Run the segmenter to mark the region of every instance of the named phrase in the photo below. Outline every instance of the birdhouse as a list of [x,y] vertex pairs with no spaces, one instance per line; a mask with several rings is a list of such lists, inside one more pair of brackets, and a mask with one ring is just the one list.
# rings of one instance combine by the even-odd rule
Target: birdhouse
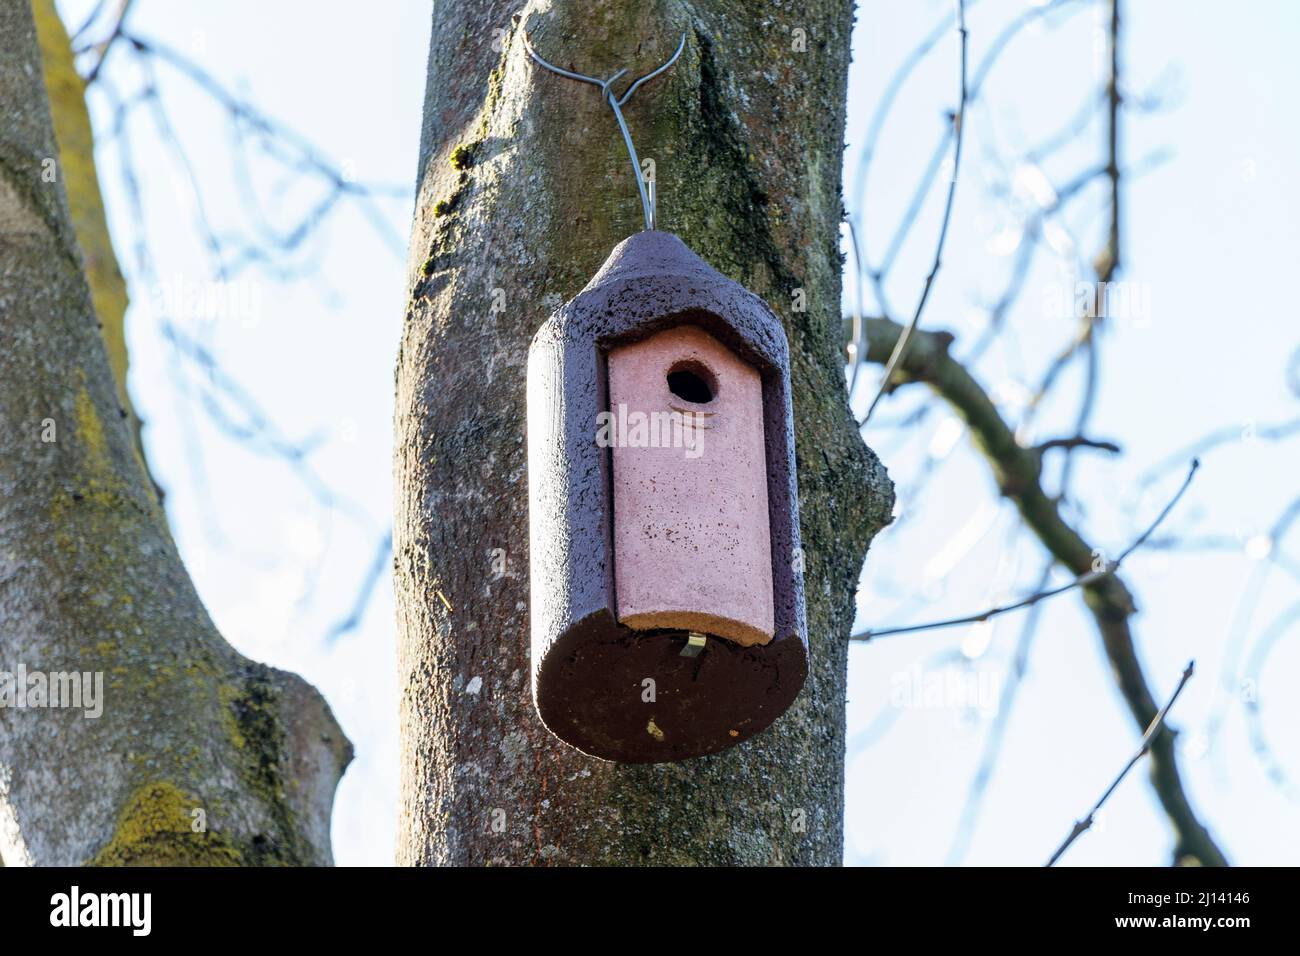
[[675,235],[649,229],[620,242],[588,286],[544,323],[530,346],[527,388],[531,579],[532,687],[538,714],[553,734],[587,754],[625,762],[674,761],[719,751],[760,732],[794,702],[808,668],[787,342],[781,324],[762,300],[708,266]]

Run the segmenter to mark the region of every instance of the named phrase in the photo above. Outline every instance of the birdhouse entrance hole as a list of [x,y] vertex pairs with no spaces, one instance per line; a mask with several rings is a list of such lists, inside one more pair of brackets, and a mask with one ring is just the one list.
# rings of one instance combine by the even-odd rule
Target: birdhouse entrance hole
[[688,360],[674,363],[666,377],[670,392],[680,398],[695,404],[706,404],[712,401],[716,392],[716,379],[706,367],[697,362]]

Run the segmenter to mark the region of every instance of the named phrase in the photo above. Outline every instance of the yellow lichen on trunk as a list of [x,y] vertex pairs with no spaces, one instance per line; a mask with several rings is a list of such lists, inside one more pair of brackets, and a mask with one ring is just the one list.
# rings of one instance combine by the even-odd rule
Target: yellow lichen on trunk
[[139,788],[132,796],[122,814],[112,840],[86,865],[95,866],[238,866],[241,862],[241,854],[217,834],[209,832],[199,801],[185,796],[176,786],[166,781],[158,781]]
[[125,316],[129,300],[126,284],[121,272],[109,232],[95,161],[93,133],[85,100],[85,84],[76,70],[69,35],[55,8],[54,0],[31,0],[41,53],[45,83],[60,153],[57,168],[67,194],[71,216],[93,302],[115,382],[118,403],[129,417],[138,457],[148,476],[140,435],[140,423],[131,403],[127,388],[129,359],[125,335]]
[[[73,669],[103,674],[104,706],[93,719],[71,707],[6,713],[0,738],[0,850],[11,865],[148,864],[330,864],[329,815],[335,786],[352,753],[325,700],[303,680],[246,659],[221,639],[187,575],[138,462],[104,339],[99,332],[76,233],[89,246],[82,218],[74,231],[66,192],[79,204],[95,184],[83,91],[72,76],[67,37],[47,0],[0,4],[0,110],[7,128],[0,140],[0,225],[5,247],[0,287],[5,335],[0,350],[0,505],[0,649],[36,671]],[[79,142],[51,120],[50,96],[63,122],[75,106],[81,117]],[[44,26],[50,83],[41,66],[36,17]],[[63,139],[58,178],[43,176],[59,153]],[[125,354],[114,355],[120,375]]]

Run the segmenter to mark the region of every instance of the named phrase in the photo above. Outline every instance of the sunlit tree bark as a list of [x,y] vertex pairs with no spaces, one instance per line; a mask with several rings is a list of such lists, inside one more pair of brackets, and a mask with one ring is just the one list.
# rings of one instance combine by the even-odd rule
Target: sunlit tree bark
[[[92,299],[85,268],[101,279],[104,251],[92,236],[99,194],[84,178],[93,174],[89,134],[56,142],[31,7],[13,1],[0,7],[0,249],[0,694],[9,694],[0,710],[0,855],[6,864],[269,864],[330,862],[329,815],[336,783],[350,758],[350,747],[321,697],[301,679],[242,658],[216,631],[185,572],[138,454],[121,377],[125,368],[120,326],[124,290]],[[50,707],[59,674],[80,678],[79,706]],[[65,50],[50,62],[52,87],[70,66]],[[75,176],[80,206],[75,229],[66,194]],[[101,333],[96,306],[116,328]],[[60,130],[76,129],[78,118],[64,116]],[[59,108],[84,108],[63,98]]]
[[[405,325],[397,384],[395,575],[398,595],[403,771],[399,863],[836,864],[842,856],[846,654],[856,583],[867,544],[891,513],[893,489],[876,457],[862,444],[846,406],[840,338],[840,175],[852,7],[827,1],[768,7],[764,14],[741,2],[564,2],[517,4],[482,0],[435,3]],[[767,731],[730,752],[678,764],[627,767],[588,758],[553,739],[535,716],[529,694],[528,539],[524,394],[528,341],[549,312],[580,289],[617,242],[641,227],[641,212],[622,139],[597,90],[535,69],[521,47],[525,29],[543,57],[600,77],[627,67],[628,79],[660,65],[687,31],[687,49],[671,72],[641,88],[625,109],[640,155],[655,164],[660,228],[675,232],[711,264],[764,297],[785,323],[790,341],[812,668],[799,702]]]

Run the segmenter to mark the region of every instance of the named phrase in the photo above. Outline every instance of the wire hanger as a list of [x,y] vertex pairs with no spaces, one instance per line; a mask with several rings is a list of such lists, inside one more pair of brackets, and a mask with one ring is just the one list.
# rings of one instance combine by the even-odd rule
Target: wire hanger
[[643,209],[646,230],[655,230],[656,224],[655,180],[649,180],[649,190],[642,175],[639,162],[630,132],[622,113],[621,108],[641,85],[666,71],[674,64],[684,50],[687,34],[683,31],[678,47],[671,57],[656,69],[634,80],[620,96],[616,97],[610,86],[628,71],[622,68],[604,80],[556,67],[541,57],[533,48],[526,32],[522,35],[524,46],[531,58],[540,65],[550,71],[564,77],[593,85],[599,88],[612,110],[622,133],[632,166]]

